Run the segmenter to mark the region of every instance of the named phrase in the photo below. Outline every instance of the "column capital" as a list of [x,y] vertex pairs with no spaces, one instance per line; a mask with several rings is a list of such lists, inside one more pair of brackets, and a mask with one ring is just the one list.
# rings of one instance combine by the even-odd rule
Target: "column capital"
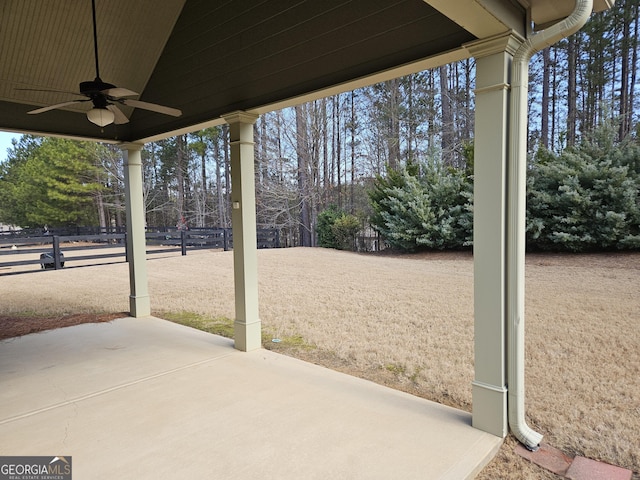
[[244,123],[247,124],[254,124],[260,115],[251,113],[244,111],[235,111],[221,116],[228,124]]
[[139,151],[143,149],[144,147],[144,143],[125,142],[123,143],[118,144],[118,146],[121,150],[134,151]]
[[123,143],[119,145],[122,152],[123,152],[124,162],[124,166],[135,166],[140,167],[142,164],[142,157],[141,152],[144,144],[132,143]]
[[513,56],[525,39],[514,31],[510,31],[485,39],[483,39],[465,44],[463,46],[473,57],[478,58],[484,57],[498,53],[506,52]]

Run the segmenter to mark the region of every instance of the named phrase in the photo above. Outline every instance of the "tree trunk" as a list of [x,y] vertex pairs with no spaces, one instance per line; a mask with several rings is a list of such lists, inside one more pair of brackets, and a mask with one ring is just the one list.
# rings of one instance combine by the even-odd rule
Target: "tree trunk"
[[632,105],[629,101],[629,91],[630,63],[631,30],[632,13],[631,4],[628,0],[624,5],[622,12],[622,38],[620,47],[621,61],[620,84],[619,113],[620,124],[619,125],[618,140],[621,141],[631,132],[631,122],[633,110]]
[[408,162],[412,162],[415,156],[414,149],[414,145],[416,134],[417,121],[416,114],[414,107],[414,90],[416,74],[411,74],[406,79],[406,86],[407,108],[408,108],[407,115],[407,150],[406,157]]
[[388,93],[388,117],[389,127],[387,139],[389,167],[394,171],[398,168],[400,160],[400,121],[399,116],[400,100],[400,82],[398,78],[385,82]]
[[300,219],[299,226],[300,246],[307,247],[312,246],[311,237],[311,227],[309,206],[308,199],[308,174],[307,170],[309,161],[307,147],[308,142],[307,131],[306,110],[304,105],[299,105],[295,107],[296,129],[296,135],[297,171],[298,188],[300,200]]
[[341,168],[341,138],[340,93],[334,97],[334,111],[333,136],[334,154],[332,164],[332,176],[334,170],[333,163],[335,163],[337,174],[337,202],[338,208],[342,208],[342,191]]
[[631,43],[632,54],[631,65],[631,78],[629,84],[629,89],[628,104],[630,107],[630,115],[633,115],[635,103],[635,88],[637,79],[638,63],[639,34],[640,12],[640,2],[637,2],[634,7],[633,13],[634,23],[634,32]]
[[471,102],[472,82],[473,62],[469,59],[464,61],[465,68],[464,109],[464,128],[463,133],[465,142],[472,139],[472,134],[474,127],[474,116]]
[[107,230],[107,222],[105,214],[105,206],[103,200],[103,196],[101,191],[96,192],[96,202],[97,210],[99,221],[99,225],[101,229],[101,232],[105,233],[109,233]]
[[548,47],[542,50],[543,62],[542,98],[541,101],[541,144],[545,149],[549,149],[549,106],[550,86],[551,64],[550,48]]
[[177,145],[177,150],[176,171],[175,169],[177,188],[177,197],[176,201],[178,214],[177,225],[181,227],[186,220],[185,215],[185,144],[183,134],[176,137]]
[[225,219],[225,207],[224,209],[225,201],[223,183],[223,173],[224,165],[222,164],[223,160],[223,154],[221,154],[221,150],[220,141],[225,142],[219,137],[215,143],[215,152],[214,152],[216,167],[215,173],[216,189],[217,217],[217,226],[224,228],[227,226]]
[[448,81],[448,75],[447,66],[439,66],[440,88],[442,119],[441,149],[442,153],[442,160],[445,166],[454,166],[454,133],[453,114]]
[[327,105],[327,99],[323,98],[321,101],[321,111],[323,122],[322,130],[323,134],[322,143],[323,159],[323,178],[322,182],[323,192],[323,208],[327,208],[329,201],[329,193],[331,186],[329,172],[329,153],[328,130]]
[[204,134],[202,134],[201,139],[202,145],[201,152],[201,178],[202,192],[196,192],[197,198],[200,198],[201,205],[198,206],[199,227],[206,227],[207,215],[207,206],[208,192],[206,162],[207,155],[206,138]]
[[573,35],[568,40],[568,52],[567,50],[568,62],[567,107],[567,146],[575,146],[577,129],[577,76],[577,36]]
[[437,115],[435,101],[435,70],[429,70],[427,74],[428,78],[427,113],[427,150],[432,151],[436,146],[436,121]]
[[355,135],[356,125],[355,98],[355,93],[353,90],[351,93],[351,119],[350,123],[351,145],[351,169],[350,176],[351,174],[350,193],[350,212],[353,213],[355,206],[354,190],[355,178],[355,159],[356,155],[355,151],[356,145]]
[[223,209],[223,216],[224,226],[227,228],[231,226],[230,212],[231,196],[230,160],[229,130],[229,126],[225,123],[222,127],[223,150],[224,156],[224,167],[225,183]]

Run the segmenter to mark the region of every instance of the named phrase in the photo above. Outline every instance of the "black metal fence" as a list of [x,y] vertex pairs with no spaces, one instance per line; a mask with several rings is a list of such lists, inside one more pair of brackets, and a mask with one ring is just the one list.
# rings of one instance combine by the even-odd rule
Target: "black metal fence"
[[[0,232],[0,274],[14,273],[10,267],[33,265],[43,269],[59,269],[70,262],[75,262],[102,259],[117,259],[126,260],[126,233],[113,229],[106,231],[97,227],[80,227],[71,229],[55,229],[47,230],[27,231]],[[215,229],[199,228],[184,230],[168,227],[157,228],[147,228],[146,235],[147,254],[154,254],[180,251],[182,255],[187,255],[188,250],[199,249],[222,249],[226,251],[233,248],[233,236],[230,228],[219,228]],[[257,248],[280,248],[279,232],[274,229],[257,229]],[[25,254],[32,258],[24,259]]]

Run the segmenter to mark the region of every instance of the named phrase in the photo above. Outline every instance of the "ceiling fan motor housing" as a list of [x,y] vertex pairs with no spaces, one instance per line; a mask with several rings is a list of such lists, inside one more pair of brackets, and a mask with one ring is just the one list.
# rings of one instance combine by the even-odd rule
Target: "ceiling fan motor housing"
[[114,85],[107,83],[103,82],[100,78],[96,78],[95,80],[91,81],[85,81],[80,83],[80,93],[84,95],[91,96],[94,94],[97,94],[105,90],[116,88]]

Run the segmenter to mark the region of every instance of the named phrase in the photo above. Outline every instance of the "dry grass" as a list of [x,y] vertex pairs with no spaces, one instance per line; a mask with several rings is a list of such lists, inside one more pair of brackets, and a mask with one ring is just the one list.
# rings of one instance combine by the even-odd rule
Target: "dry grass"
[[[260,250],[260,314],[267,337],[266,346],[470,411],[473,373],[473,266],[471,254],[431,254],[404,256],[364,255],[321,249]],[[545,441],[573,455],[577,454],[631,468],[638,479],[640,434],[640,303],[637,297],[640,280],[640,253],[629,254],[566,256],[532,255],[527,258],[527,411],[530,425],[545,435]],[[0,277],[1,315],[60,315],[84,312],[119,312],[128,310],[128,277],[126,263],[84,268],[66,268],[61,271]],[[206,318],[233,317],[232,252],[204,251],[149,260],[149,282],[155,314],[191,312]],[[480,474],[481,479],[512,478],[555,478],[511,453],[514,441],[508,440],[497,459]],[[291,340],[280,344],[269,343],[270,336]]]

